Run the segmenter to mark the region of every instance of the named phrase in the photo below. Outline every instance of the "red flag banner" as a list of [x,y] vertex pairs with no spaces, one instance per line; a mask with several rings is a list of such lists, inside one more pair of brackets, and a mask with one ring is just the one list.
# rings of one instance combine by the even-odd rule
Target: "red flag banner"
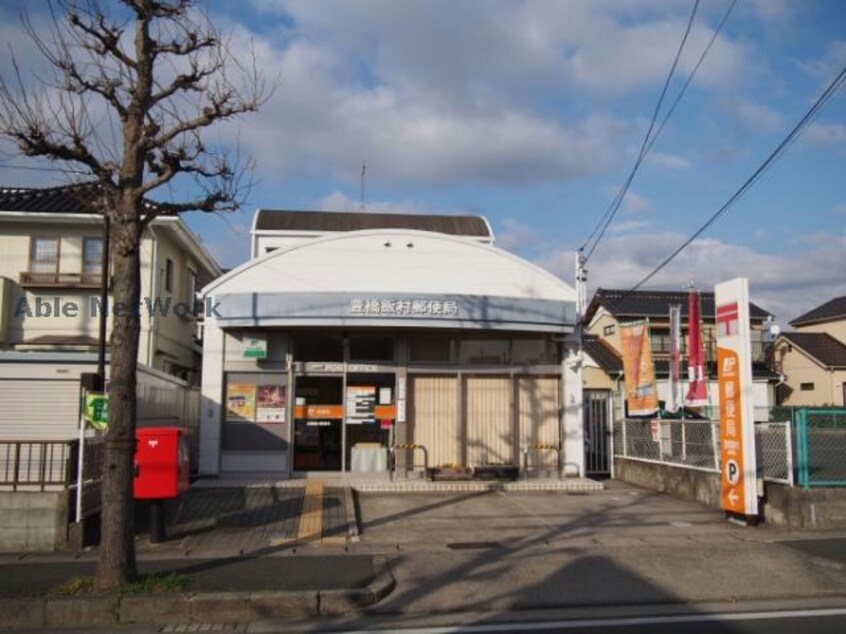
[[685,399],[686,404],[695,407],[707,405],[707,381],[705,373],[705,360],[702,333],[699,292],[691,291],[689,297],[688,320],[688,378],[689,382],[688,389]]
[[658,403],[648,321],[639,321],[620,325],[620,331],[628,413],[632,415],[650,415],[656,412],[658,408]]
[[680,366],[681,356],[681,305],[671,305],[669,311],[670,333],[669,374],[668,395],[665,409],[669,412],[674,413],[682,407],[682,390]]

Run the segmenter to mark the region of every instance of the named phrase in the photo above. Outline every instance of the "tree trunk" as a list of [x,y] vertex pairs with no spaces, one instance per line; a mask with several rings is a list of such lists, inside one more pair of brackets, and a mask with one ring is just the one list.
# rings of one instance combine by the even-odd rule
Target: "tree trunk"
[[141,235],[140,208],[141,196],[136,192],[123,190],[115,204],[111,228],[111,241],[114,271],[113,276],[112,303],[109,307],[112,317],[110,374],[108,387],[109,401],[109,426],[105,438],[105,457],[103,468],[100,553],[95,582],[97,590],[114,590],[137,577],[134,541],[134,516],[133,491],[136,401],[136,374],[140,326],[140,239]]

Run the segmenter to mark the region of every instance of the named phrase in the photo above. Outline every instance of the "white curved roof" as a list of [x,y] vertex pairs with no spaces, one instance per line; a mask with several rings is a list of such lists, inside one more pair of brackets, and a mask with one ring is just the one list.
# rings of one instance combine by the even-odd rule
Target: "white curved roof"
[[202,290],[204,294],[243,292],[326,292],[363,293],[405,292],[433,294],[462,294],[575,301],[575,293],[572,287],[540,267],[496,247],[470,242],[442,234],[407,230],[373,230],[352,232],[318,239],[277,250],[242,265],[214,281]]
[[221,303],[219,320],[223,326],[300,325],[375,325],[396,326],[527,328],[560,331],[574,322],[575,293],[572,287],[540,267],[496,247],[442,234],[410,230],[379,230],[353,231],[317,239],[274,251],[244,264],[206,286],[202,293]]

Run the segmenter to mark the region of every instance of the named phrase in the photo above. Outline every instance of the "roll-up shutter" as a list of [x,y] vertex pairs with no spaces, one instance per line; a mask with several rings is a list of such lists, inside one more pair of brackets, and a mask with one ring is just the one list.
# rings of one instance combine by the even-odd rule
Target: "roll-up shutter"
[[79,422],[80,383],[78,379],[23,378],[19,379],[1,378],[0,386],[0,439],[13,440],[36,440],[40,439],[59,440],[76,438]]
[[458,379],[453,376],[418,376],[413,378],[412,405],[413,442],[425,446],[429,453],[429,466],[437,466],[461,463],[461,431],[458,415]]
[[[519,404],[518,411],[520,426],[520,447],[528,447],[535,445],[560,445],[560,379],[556,377],[541,377],[525,376],[517,378]],[[556,465],[557,457],[554,451],[546,449],[529,451],[529,468],[552,467]]]
[[473,466],[485,464],[513,464],[517,454],[514,438],[511,410],[511,379],[507,377],[486,377],[467,377],[465,384],[466,388],[465,395],[468,439],[467,456],[468,465]]

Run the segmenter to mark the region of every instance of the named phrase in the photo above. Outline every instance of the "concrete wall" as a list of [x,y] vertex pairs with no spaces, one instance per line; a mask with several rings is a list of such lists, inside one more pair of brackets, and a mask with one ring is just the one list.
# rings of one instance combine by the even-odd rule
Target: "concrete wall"
[[67,543],[68,508],[68,491],[13,491],[0,492],[0,552],[39,552],[52,551],[66,547]]
[[805,489],[766,481],[764,510],[766,521],[793,529],[846,529],[846,488],[836,488]]
[[699,502],[713,508],[720,508],[720,477],[719,473],[629,459],[614,457],[614,478],[644,487],[675,495],[682,498]]
[[[805,489],[772,482],[765,482],[765,494],[762,507],[765,522],[794,529],[846,529],[846,488]],[[720,509],[720,474],[674,466],[615,457],[614,462],[616,479],[702,503],[716,509]]]

